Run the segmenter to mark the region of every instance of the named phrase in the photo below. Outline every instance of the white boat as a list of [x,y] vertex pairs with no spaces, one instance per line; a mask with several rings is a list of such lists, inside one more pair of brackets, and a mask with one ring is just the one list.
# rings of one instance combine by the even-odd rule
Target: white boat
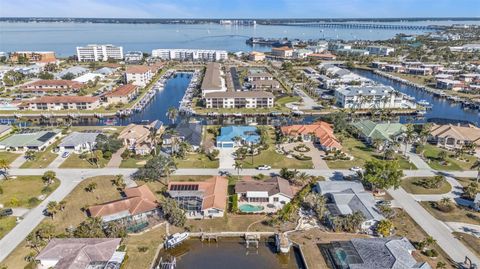
[[170,236],[165,242],[165,248],[170,249],[168,248],[173,248],[180,244],[189,237],[189,233],[187,232],[183,232],[185,233],[176,233]]
[[277,249],[277,252],[282,253],[288,253],[292,245],[292,242],[290,241],[285,233],[278,233],[276,234],[275,235],[275,241]]
[[425,100],[422,100],[418,101],[418,104],[424,106],[428,106],[431,104],[427,101]]

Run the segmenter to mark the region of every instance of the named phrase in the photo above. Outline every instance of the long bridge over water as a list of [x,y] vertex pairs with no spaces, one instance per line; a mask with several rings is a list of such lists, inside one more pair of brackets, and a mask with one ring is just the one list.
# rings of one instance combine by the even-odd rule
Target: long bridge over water
[[385,24],[363,23],[333,23],[311,22],[305,23],[278,23],[273,25],[290,26],[315,27],[324,28],[332,28],[355,29],[370,29],[393,30],[407,30],[430,31],[441,30],[446,28],[445,26],[437,25],[412,25],[390,24]]

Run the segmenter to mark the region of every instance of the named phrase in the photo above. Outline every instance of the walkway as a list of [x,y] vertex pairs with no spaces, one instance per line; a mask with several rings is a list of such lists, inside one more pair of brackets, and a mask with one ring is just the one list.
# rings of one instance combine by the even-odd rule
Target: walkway
[[107,165],[108,168],[116,168],[120,167],[121,163],[123,159],[121,156],[122,154],[126,149],[126,147],[122,147],[122,148],[118,150],[118,151],[113,154]]
[[419,169],[431,170],[431,167],[417,154],[412,151],[413,150],[411,146],[410,145],[408,149],[407,147],[407,152],[406,154],[411,162]]
[[388,192],[396,201],[414,220],[426,233],[434,238],[442,249],[456,262],[463,262],[465,257],[468,256],[475,264],[480,264],[480,259],[464,245],[453,236],[449,228],[441,222],[436,219],[417,202],[413,198],[411,195],[401,188],[397,189],[398,190],[389,189]]
[[19,168],[22,164],[26,162],[25,154],[23,152],[21,155],[17,157],[14,161],[10,163],[10,168]]

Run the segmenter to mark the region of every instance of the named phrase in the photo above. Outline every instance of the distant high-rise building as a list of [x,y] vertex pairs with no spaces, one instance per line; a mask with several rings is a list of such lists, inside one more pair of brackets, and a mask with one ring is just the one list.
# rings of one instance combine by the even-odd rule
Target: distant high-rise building
[[220,61],[228,59],[228,55],[227,51],[221,50],[212,50],[190,49],[156,49],[152,51],[152,57],[159,58],[165,60],[189,60],[196,61],[194,60],[209,61]]
[[120,60],[123,59],[123,47],[118,47],[111,44],[99,45],[95,44],[91,44],[84,47],[77,47],[77,53],[78,61],[84,62],[99,61],[107,61],[110,59]]

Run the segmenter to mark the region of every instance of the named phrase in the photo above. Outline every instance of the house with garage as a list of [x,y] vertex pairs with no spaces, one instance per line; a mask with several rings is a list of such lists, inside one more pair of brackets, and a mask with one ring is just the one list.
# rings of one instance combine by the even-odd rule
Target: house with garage
[[278,176],[276,176],[269,179],[261,181],[259,180],[246,180],[238,181],[235,185],[235,193],[238,197],[238,207],[241,212],[248,213],[274,213],[281,209],[292,200],[294,196],[294,192],[288,181]]
[[58,146],[58,150],[62,152],[65,151],[72,151],[76,153],[80,153],[84,152],[91,151],[95,148],[96,144],[96,138],[101,133],[92,132],[88,133],[78,132],[73,132],[66,137],[62,141]]
[[321,121],[319,121],[311,124],[297,125],[282,126],[280,129],[283,135],[294,141],[312,142],[320,145],[321,148],[325,150],[341,149],[342,147],[339,141],[334,134],[333,126],[331,124]]
[[367,232],[371,232],[379,221],[385,219],[376,207],[375,199],[371,193],[366,191],[360,182],[344,181],[319,181],[316,185],[316,190],[320,195],[324,195],[327,199],[326,207],[328,208],[327,219],[330,225],[334,228],[334,218],[352,214],[355,212],[361,212],[364,218],[364,220],[361,226],[361,230]]
[[182,122],[177,125],[171,130],[163,134],[162,139],[162,150],[166,153],[170,154],[177,151],[179,146],[183,142],[188,143],[193,151],[199,150],[202,145],[203,131],[203,127],[200,123],[196,122],[188,122],[186,123]]
[[133,152],[138,155],[146,155],[150,154],[156,145],[156,141],[152,141],[154,137],[160,136],[163,129],[163,122],[156,120],[151,123],[146,125],[130,124],[121,131],[118,138],[122,140],[124,145],[129,150]]
[[384,146],[379,148],[382,149],[392,142],[396,141],[400,142],[403,141],[405,130],[406,132],[406,126],[400,123],[389,123],[391,122],[383,123],[377,123],[370,120],[363,120],[353,123],[352,125],[355,129],[359,138],[365,142],[366,144],[371,145],[377,140],[384,142]]
[[226,211],[228,192],[227,194],[228,181],[225,177],[219,176],[215,176],[204,181],[199,181],[191,182],[187,181],[171,182],[168,185],[167,191],[170,197],[177,201],[178,204],[186,213],[187,218],[199,219],[204,218],[223,217]]
[[434,124],[430,130],[430,134],[428,138],[429,142],[441,147],[449,149],[458,149],[462,148],[465,144],[473,144],[475,148],[480,148],[480,128],[473,125],[462,126],[449,124],[441,125]]
[[61,131],[56,129],[52,130],[45,131],[41,131],[31,130],[28,129],[12,135],[0,141],[0,150],[25,151],[30,150],[37,151],[41,151],[45,150],[48,146],[52,145],[61,135]]
[[221,128],[220,134],[216,139],[216,148],[232,148],[243,145],[259,144],[261,139],[258,128],[251,126],[226,126]]

